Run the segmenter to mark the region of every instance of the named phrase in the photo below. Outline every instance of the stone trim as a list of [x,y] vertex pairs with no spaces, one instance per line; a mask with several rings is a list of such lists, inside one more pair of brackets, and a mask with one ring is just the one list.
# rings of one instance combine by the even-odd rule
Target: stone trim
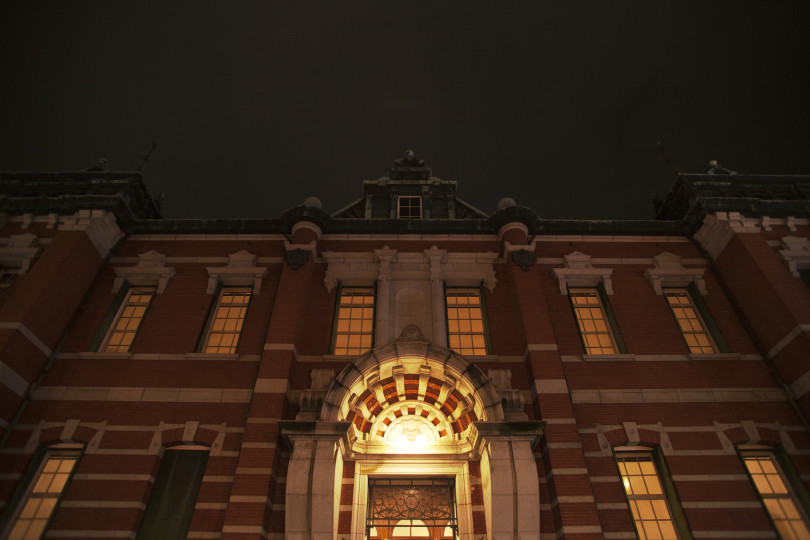
[[0,380],[4,386],[17,395],[23,397],[30,384],[26,379],[1,360],[0,361]]
[[659,389],[613,389],[571,390],[572,403],[667,403],[690,402],[694,403],[717,402],[761,402],[786,401],[786,396],[781,388],[707,388],[697,389],[681,388]]
[[41,352],[46,356],[50,356],[52,353],[51,349],[37,336],[21,322],[0,322],[0,330],[17,330]]
[[483,283],[492,292],[497,284],[494,265],[500,259],[497,252],[472,252],[462,253],[450,252],[433,246],[422,253],[401,253],[386,246],[373,252],[325,252],[320,255],[327,263],[324,285],[329,292],[340,282],[343,286],[369,286],[378,281],[407,280],[444,281],[448,286],[465,287],[476,287]]
[[176,274],[175,268],[166,267],[166,256],[153,250],[140,254],[138,256],[138,261],[136,265],[131,267],[114,267],[115,275],[116,275],[112,290],[113,293],[118,293],[125,281],[134,286],[154,286],[158,295],[164,292],[170,278]]
[[772,359],[777,355],[797,337],[806,332],[810,332],[810,324],[799,324],[789,332],[767,352],[768,359]]
[[78,386],[74,387],[60,386],[40,386],[35,390],[32,400],[61,401],[109,401],[162,402],[231,403],[249,403],[252,395],[252,389],[206,388],[174,388],[152,387],[96,387]]
[[704,278],[704,270],[686,268],[682,265],[680,256],[672,254],[668,252],[663,252],[653,258],[654,268],[645,270],[644,274],[650,281],[657,295],[663,295],[663,288],[674,287],[687,287],[690,283],[694,283],[701,294],[706,295],[707,293]]
[[565,262],[565,268],[556,268],[552,269],[552,273],[558,281],[561,295],[568,295],[568,287],[595,287],[602,283],[608,296],[613,294],[611,277],[613,269],[594,268],[592,264],[591,256],[576,251],[564,256]]
[[107,212],[103,210],[80,210],[72,216],[64,216],[60,218],[62,223],[58,226],[60,231],[84,231],[98,251],[102,258],[106,259],[113,247],[124,237],[124,232],[117,226],[115,215],[111,212]]
[[780,256],[784,259],[791,273],[795,277],[800,277],[799,270],[810,268],[810,241],[806,238],[787,236],[780,239],[784,248],[779,251]]
[[6,241],[6,245],[0,249],[0,267],[7,270],[14,270],[20,275],[25,275],[33,262],[40,254],[42,250],[38,246],[40,242],[38,236],[28,233],[24,234],[10,235]]
[[212,294],[216,291],[218,284],[230,287],[251,287],[254,295],[261,292],[262,279],[269,273],[269,268],[256,266],[256,255],[244,250],[228,255],[228,264],[223,267],[207,267],[209,276],[207,294]]

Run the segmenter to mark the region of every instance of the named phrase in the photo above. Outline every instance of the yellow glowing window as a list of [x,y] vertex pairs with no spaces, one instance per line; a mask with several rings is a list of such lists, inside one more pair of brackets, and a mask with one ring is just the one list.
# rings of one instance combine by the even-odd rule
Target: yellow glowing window
[[795,539],[810,538],[810,529],[808,525],[806,516],[797,502],[789,485],[785,479],[773,455],[772,454],[743,455],[743,461],[770,517],[781,538],[788,539]]
[[484,355],[488,354],[482,302],[480,289],[447,289],[446,296],[447,321],[448,329],[448,340],[450,348],[463,355]]
[[422,200],[420,196],[398,196],[398,218],[405,219],[421,219],[422,215]]
[[224,288],[221,293],[215,309],[203,350],[204,353],[232,354],[236,352],[238,343],[251,295],[250,289],[234,288]]
[[374,288],[342,288],[340,293],[334,337],[334,355],[359,355],[370,349],[373,341],[374,305]]
[[147,309],[155,293],[155,288],[133,288],[128,293],[126,298],[118,312],[106,340],[106,344],[102,349],[107,352],[128,352],[142,322]]
[[613,354],[617,352],[611,331],[607,322],[597,289],[576,288],[569,290],[569,297],[572,304],[586,354]]
[[664,492],[651,455],[643,454],[617,454],[617,461],[627,499],[633,518],[638,535],[641,540],[650,539],[676,540],[678,538],[672,516],[667,503],[667,498]]
[[664,294],[684,336],[691,353],[715,353],[715,348],[699,314],[686,289],[665,289]]
[[42,536],[72,473],[78,460],[78,452],[55,452],[47,455],[40,470],[34,479],[28,492],[21,502],[15,515],[11,521],[10,534],[6,538],[10,540],[37,540]]

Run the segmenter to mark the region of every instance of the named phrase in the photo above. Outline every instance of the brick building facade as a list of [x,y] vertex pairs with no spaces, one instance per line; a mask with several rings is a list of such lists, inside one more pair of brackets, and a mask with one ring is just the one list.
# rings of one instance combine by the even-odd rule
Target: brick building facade
[[810,470],[810,176],[681,175],[651,221],[550,221],[506,198],[490,216],[456,197],[456,183],[437,178],[410,152],[381,179],[364,181],[362,198],[329,215],[313,197],[276,219],[164,220],[137,173],[3,174],[0,201],[0,469],[0,538],[162,538],[282,539],[455,538],[465,539],[807,538]]

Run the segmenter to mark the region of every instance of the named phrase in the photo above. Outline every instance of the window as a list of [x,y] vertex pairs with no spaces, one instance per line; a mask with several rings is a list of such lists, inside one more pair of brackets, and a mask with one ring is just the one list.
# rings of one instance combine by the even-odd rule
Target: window
[[404,538],[449,539],[458,538],[458,520],[456,510],[454,480],[446,478],[424,479],[393,479],[370,478],[368,482],[368,497],[366,530],[367,538],[374,539]]
[[223,288],[220,294],[209,324],[208,331],[201,352],[216,354],[232,354],[236,352],[251,293],[250,288]]
[[155,288],[132,288],[127,292],[127,296],[119,309],[107,335],[102,350],[106,352],[127,352],[130,348],[142,322],[147,309],[155,293]]
[[586,354],[615,354],[620,351],[615,341],[613,333],[607,317],[597,288],[571,288],[568,293],[575,315]]
[[686,341],[691,353],[696,354],[708,354],[716,352],[714,345],[703,321],[699,314],[697,309],[686,289],[664,289],[664,294]]
[[652,539],[676,540],[679,536],[676,532],[676,525],[673,519],[666,492],[659,478],[652,456],[650,452],[623,452],[616,454],[616,459],[625,492],[638,535],[641,540]]
[[339,289],[338,296],[338,303],[335,322],[333,351],[334,355],[359,355],[370,349],[373,343],[374,313],[375,296],[373,288],[348,287]]
[[484,308],[480,289],[448,289],[446,291],[446,302],[448,337],[448,343],[450,348],[463,355],[488,355],[487,334],[485,327]]
[[810,538],[810,529],[808,525],[807,517],[799,504],[787,479],[772,453],[765,451],[745,452],[741,457],[766,510],[773,522],[781,538],[790,539]]
[[422,219],[422,201],[421,196],[398,196],[398,218],[405,219]]
[[166,449],[155,482],[137,539],[142,540],[162,540],[185,539],[188,533],[208,459],[208,449],[195,446],[184,446]]
[[80,450],[51,450],[47,453],[11,519],[11,524],[7,535],[8,540],[38,540],[43,534],[66,488],[80,456]]

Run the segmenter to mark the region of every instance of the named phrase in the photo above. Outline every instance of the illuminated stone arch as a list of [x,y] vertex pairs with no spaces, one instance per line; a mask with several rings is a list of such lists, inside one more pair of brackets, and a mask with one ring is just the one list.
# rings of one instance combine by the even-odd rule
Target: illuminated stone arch
[[457,453],[471,450],[468,438],[473,421],[504,421],[504,415],[499,396],[493,384],[479,368],[451,350],[434,344],[425,339],[416,325],[408,325],[398,339],[390,344],[376,348],[361,356],[338,374],[325,396],[320,415],[321,421],[347,421],[351,423],[350,442],[353,451],[361,453],[392,453],[391,444],[404,439],[410,442],[420,436],[430,443],[430,452]]

